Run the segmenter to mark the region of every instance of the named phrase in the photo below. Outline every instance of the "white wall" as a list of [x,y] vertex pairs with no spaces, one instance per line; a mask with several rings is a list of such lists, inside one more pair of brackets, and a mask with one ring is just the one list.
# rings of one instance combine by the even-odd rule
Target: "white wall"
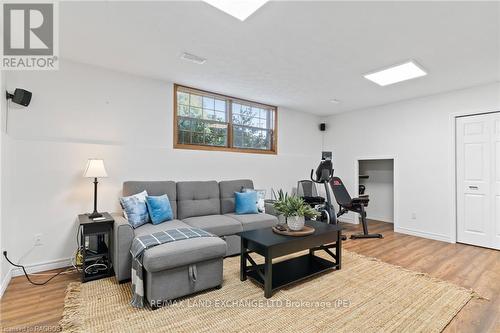
[[[3,240],[5,236],[2,229],[3,222],[2,213],[3,215],[2,204],[2,195],[3,189],[2,178],[3,152],[2,145],[3,147],[4,125],[3,127],[4,122],[5,108],[6,104],[5,99],[1,98],[0,101],[0,297],[2,296],[8,282],[7,282],[6,278],[7,274],[7,270],[4,266],[3,250],[3,246],[4,242]],[[4,72],[0,70],[0,94],[4,95]]]
[[[75,249],[76,214],[92,211],[92,182],[81,176],[88,157],[104,158],[109,177],[99,182],[99,211],[115,211],[119,209],[118,200],[124,180],[215,180],[245,178],[253,179],[256,187],[268,189],[272,187],[290,190],[299,179],[307,178],[310,170],[320,158],[321,135],[317,127],[319,120],[316,116],[279,108],[279,121],[278,156],[204,151],[176,150],[172,148],[172,129],[173,87],[172,83],[124,74],[82,64],[65,61],[61,63],[59,72],[9,72],[6,77],[7,88],[22,87],[33,92],[32,102],[27,109],[10,110],[8,127],[8,146],[3,156],[8,159],[3,183],[9,195],[5,199],[5,220],[3,232],[9,236],[3,245],[12,258],[29,265],[51,262],[70,257]],[[36,233],[42,233],[43,247],[32,248]],[[253,100],[259,100],[259,96],[241,96]]]
[[[369,179],[360,179],[359,183],[365,185],[366,189],[365,194],[369,195],[370,201],[368,207],[366,208],[367,216],[370,219],[392,223],[393,219],[394,203],[393,160],[385,159],[379,160],[361,160],[359,163],[359,175],[368,175]],[[357,193],[355,192],[352,196],[357,196]]]
[[8,104],[7,100],[4,98],[6,89],[5,80],[6,72],[0,70],[0,94],[1,92],[0,101],[0,297],[2,296],[10,281],[11,277],[11,265],[4,259],[3,250],[7,250],[7,241],[8,237],[6,223],[6,214],[5,203],[8,197],[8,193],[5,180],[8,176],[6,173],[8,161],[6,157],[6,152],[8,151],[10,139],[6,134],[7,108]]
[[[319,117],[280,108],[278,156],[233,153],[172,150],[172,83],[124,74],[82,64],[65,61],[58,72],[6,72],[6,86],[10,91],[19,86],[33,92],[32,104],[26,109],[12,107],[9,113],[8,132],[1,139],[2,152],[1,245],[12,258],[28,265],[49,263],[66,264],[75,249],[76,214],[92,210],[92,183],[81,176],[88,157],[104,158],[110,177],[101,181],[99,189],[99,210],[104,211],[118,210],[118,199],[123,180],[153,180],[168,179],[177,180],[253,178],[257,187],[292,189],[298,179],[307,179],[311,168],[316,168],[319,159],[322,137],[317,128]],[[396,224],[399,231],[449,241],[454,239],[453,176],[452,113],[473,113],[500,110],[500,83],[332,116],[326,119],[328,126],[324,138],[325,150],[333,150],[336,174],[343,178],[350,192],[354,194],[354,163],[359,156],[396,155],[395,181],[399,184],[396,202]],[[34,236],[43,233],[42,247],[32,248]],[[3,279],[9,266],[3,264],[1,271]],[[242,96],[258,101],[260,96]],[[413,212],[418,218],[410,219]]]
[[[447,241],[455,241],[454,156],[454,136],[453,115],[494,111],[500,110],[500,83],[436,95],[332,116],[325,119],[328,124],[325,136],[325,149],[333,150],[334,156],[335,172],[342,178],[351,193],[355,193],[354,168],[356,159],[361,157],[396,156],[395,167],[395,230],[411,234]],[[411,219],[414,212],[417,219]],[[391,89],[389,86],[381,89]]]

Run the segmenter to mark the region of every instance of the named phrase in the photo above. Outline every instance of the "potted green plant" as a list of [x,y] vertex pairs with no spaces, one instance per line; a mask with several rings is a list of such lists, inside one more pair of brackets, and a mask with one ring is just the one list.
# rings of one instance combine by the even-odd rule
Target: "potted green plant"
[[286,224],[286,217],[284,213],[285,206],[286,202],[288,199],[288,193],[284,192],[281,188],[277,194],[273,189],[273,197],[274,195],[275,201],[273,202],[273,206],[277,214],[279,224]]
[[283,196],[282,200],[278,200],[275,204],[276,211],[285,216],[287,225],[291,230],[296,231],[302,230],[305,222],[305,218],[313,218],[318,215],[317,211],[304,202],[302,198],[295,196]]

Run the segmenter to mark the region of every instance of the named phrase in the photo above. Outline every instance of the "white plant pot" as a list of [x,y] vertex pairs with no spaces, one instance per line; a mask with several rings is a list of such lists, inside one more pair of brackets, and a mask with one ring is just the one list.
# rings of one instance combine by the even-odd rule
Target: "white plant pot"
[[305,219],[304,216],[291,216],[287,217],[287,224],[289,228],[293,231],[299,231],[303,229],[305,223]]
[[286,224],[287,221],[285,216],[281,214],[279,215],[278,216],[278,224],[282,224],[282,225]]

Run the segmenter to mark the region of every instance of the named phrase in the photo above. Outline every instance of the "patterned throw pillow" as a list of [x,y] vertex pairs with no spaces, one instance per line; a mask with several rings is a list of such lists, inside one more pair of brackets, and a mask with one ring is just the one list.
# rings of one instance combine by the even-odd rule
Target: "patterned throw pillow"
[[259,212],[264,213],[265,213],[265,200],[266,190],[256,189],[246,188],[242,187],[241,192],[246,192],[255,191],[257,194],[257,207]]
[[146,203],[152,223],[156,225],[166,221],[173,220],[173,214],[169,199],[167,195],[160,196],[146,196]]
[[120,198],[120,203],[124,211],[124,214],[130,225],[134,228],[138,227],[151,221],[150,219],[146,204],[147,191],[142,192],[131,196]]

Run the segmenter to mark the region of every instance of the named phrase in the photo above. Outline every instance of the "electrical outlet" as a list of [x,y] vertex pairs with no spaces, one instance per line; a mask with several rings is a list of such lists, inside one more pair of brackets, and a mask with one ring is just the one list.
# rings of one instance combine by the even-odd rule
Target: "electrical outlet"
[[417,218],[417,217],[416,213],[412,213],[411,215],[411,219],[416,220]]
[[34,246],[39,246],[43,245],[42,238],[43,234],[39,233],[40,234],[36,234],[34,238]]

